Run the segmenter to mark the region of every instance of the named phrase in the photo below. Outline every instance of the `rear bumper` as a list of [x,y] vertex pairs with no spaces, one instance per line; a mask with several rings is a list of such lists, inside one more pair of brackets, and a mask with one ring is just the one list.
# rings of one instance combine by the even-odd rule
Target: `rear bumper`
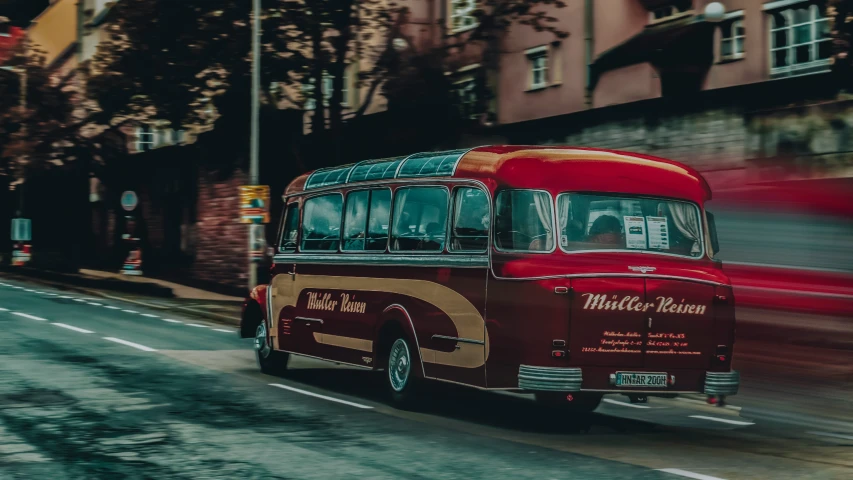
[[582,372],[580,368],[542,367],[536,366],[520,365],[518,377],[518,382],[519,388],[526,390],[539,391],[549,391],[572,392],[581,390],[582,382]]
[[[633,393],[704,393],[710,395],[735,395],[738,391],[740,379],[738,371],[722,372],[704,372],[700,370],[674,371],[674,377],[680,380],[669,388],[648,390],[640,388],[616,388],[609,382],[603,384],[603,379],[614,376],[612,367],[551,367],[520,365],[518,373],[518,388],[527,391],[549,391],[570,392],[589,391],[626,394]],[[588,378],[584,383],[584,369]]]
[[733,370],[728,372],[706,372],[704,388],[704,393],[711,395],[733,395],[737,393],[739,388],[740,380],[739,372]]

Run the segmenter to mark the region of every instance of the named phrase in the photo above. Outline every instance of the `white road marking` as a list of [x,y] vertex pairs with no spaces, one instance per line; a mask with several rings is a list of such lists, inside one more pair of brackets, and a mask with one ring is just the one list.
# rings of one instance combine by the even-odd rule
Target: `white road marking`
[[24,289],[24,287],[18,286],[14,286],[11,288],[20,289]]
[[159,316],[157,315],[145,313],[144,313],[140,315],[152,318],[159,318]]
[[73,301],[80,302],[81,302],[85,303],[86,301],[82,299],[76,298],[74,299],[73,300]]
[[108,309],[118,310],[121,308],[119,307],[111,306],[107,305],[103,306]]
[[722,478],[701,474],[679,469],[673,468],[668,468],[666,469],[658,469],[658,471],[668,473],[698,480],[724,480]]
[[58,296],[58,294],[56,293],[45,293],[46,295],[51,296]]
[[848,435],[829,432],[809,431],[808,434],[827,437],[834,438],[849,440],[853,440],[853,435]]
[[66,299],[70,299],[73,297],[67,296],[61,296],[59,298]]
[[318,394],[308,391],[296,388],[281,384],[272,383],[268,385],[279,388],[310,396],[355,407],[363,409],[373,409],[373,407],[343,400],[323,395]]
[[35,316],[20,312],[12,312],[12,314],[26,318],[39,321],[47,321],[47,319]]
[[0,307],[0,311],[9,311],[9,309],[4,308]]
[[104,337],[104,339],[110,341],[132,347],[143,351],[150,352],[154,352],[157,350],[152,348],[139,344],[120,339],[112,337]]
[[623,406],[634,408],[647,409],[652,408],[649,406],[645,405],[633,404],[619,401],[607,398],[606,398],[602,400],[607,403]]
[[91,334],[95,332],[88,330],[73,326],[61,323],[57,323],[55,322],[51,324],[59,327],[64,328],[81,333],[87,334]]
[[197,324],[188,323],[187,326],[197,327],[204,328],[209,328],[207,325]]
[[178,320],[170,319],[163,319],[163,321],[171,323],[181,324],[184,323]]
[[707,416],[697,415],[691,415],[688,417],[693,418],[707,420],[736,425],[740,425],[744,426],[749,425],[754,425],[754,422],[741,421],[735,420],[725,419]]
[[95,306],[102,306],[102,304],[94,302],[86,302],[90,305]]
[[122,312],[135,314],[140,312],[138,312],[133,310],[128,310],[124,309],[123,311],[122,309]]
[[29,289],[24,289],[24,291],[29,292],[36,292],[35,290]]
[[221,332],[226,333],[233,333],[236,331],[224,329],[213,329],[213,331]]

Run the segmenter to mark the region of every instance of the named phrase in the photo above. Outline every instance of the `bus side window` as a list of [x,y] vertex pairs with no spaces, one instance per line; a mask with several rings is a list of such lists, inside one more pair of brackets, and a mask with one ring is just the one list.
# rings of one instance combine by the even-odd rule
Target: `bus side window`
[[398,189],[395,194],[395,201],[393,223],[392,250],[401,251],[431,251],[438,252],[443,251],[446,237],[446,225],[448,205],[448,191],[442,187],[408,187]]
[[477,252],[485,252],[488,243],[489,223],[490,219],[489,202],[485,193],[481,189],[464,187],[456,189],[454,197],[453,224],[450,249],[454,251]]
[[342,194],[330,194],[307,199],[304,204],[304,210],[302,232],[302,240],[301,251],[337,251],[340,243],[341,235],[340,229],[342,213]]
[[370,206],[368,218],[368,233],[366,250],[377,251],[384,251],[388,244],[390,216],[391,190],[387,189],[371,190],[370,202]]
[[346,203],[346,212],[344,222],[343,245],[341,250],[355,251],[364,250],[367,218],[368,202],[370,194],[369,190],[362,190],[348,193]]
[[280,241],[280,252],[292,252],[296,251],[297,245],[299,210],[299,206],[297,202],[293,202],[287,206],[282,233],[282,237]]

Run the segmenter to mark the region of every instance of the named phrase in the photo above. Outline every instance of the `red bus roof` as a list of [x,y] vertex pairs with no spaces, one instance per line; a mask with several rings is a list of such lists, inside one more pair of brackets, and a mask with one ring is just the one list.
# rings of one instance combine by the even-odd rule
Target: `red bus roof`
[[289,195],[323,187],[383,179],[436,177],[477,179],[483,181],[490,189],[507,188],[543,189],[555,193],[568,191],[622,193],[684,199],[699,203],[711,199],[711,191],[706,181],[696,170],[674,161],[635,153],[590,148],[555,146],[485,146],[471,149],[421,153],[408,156],[364,161],[360,163],[318,170],[298,177],[289,185],[285,193]]

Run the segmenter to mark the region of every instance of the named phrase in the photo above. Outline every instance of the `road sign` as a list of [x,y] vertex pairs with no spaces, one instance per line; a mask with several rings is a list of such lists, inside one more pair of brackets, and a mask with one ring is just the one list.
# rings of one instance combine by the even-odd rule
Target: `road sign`
[[28,241],[32,240],[31,235],[31,219],[17,218],[12,219],[11,234],[11,241]]
[[121,204],[122,208],[126,211],[131,211],[135,209],[138,203],[138,199],[137,194],[133,191],[124,191],[121,196]]
[[269,223],[269,186],[263,185],[240,186],[241,208],[241,223],[253,224]]

